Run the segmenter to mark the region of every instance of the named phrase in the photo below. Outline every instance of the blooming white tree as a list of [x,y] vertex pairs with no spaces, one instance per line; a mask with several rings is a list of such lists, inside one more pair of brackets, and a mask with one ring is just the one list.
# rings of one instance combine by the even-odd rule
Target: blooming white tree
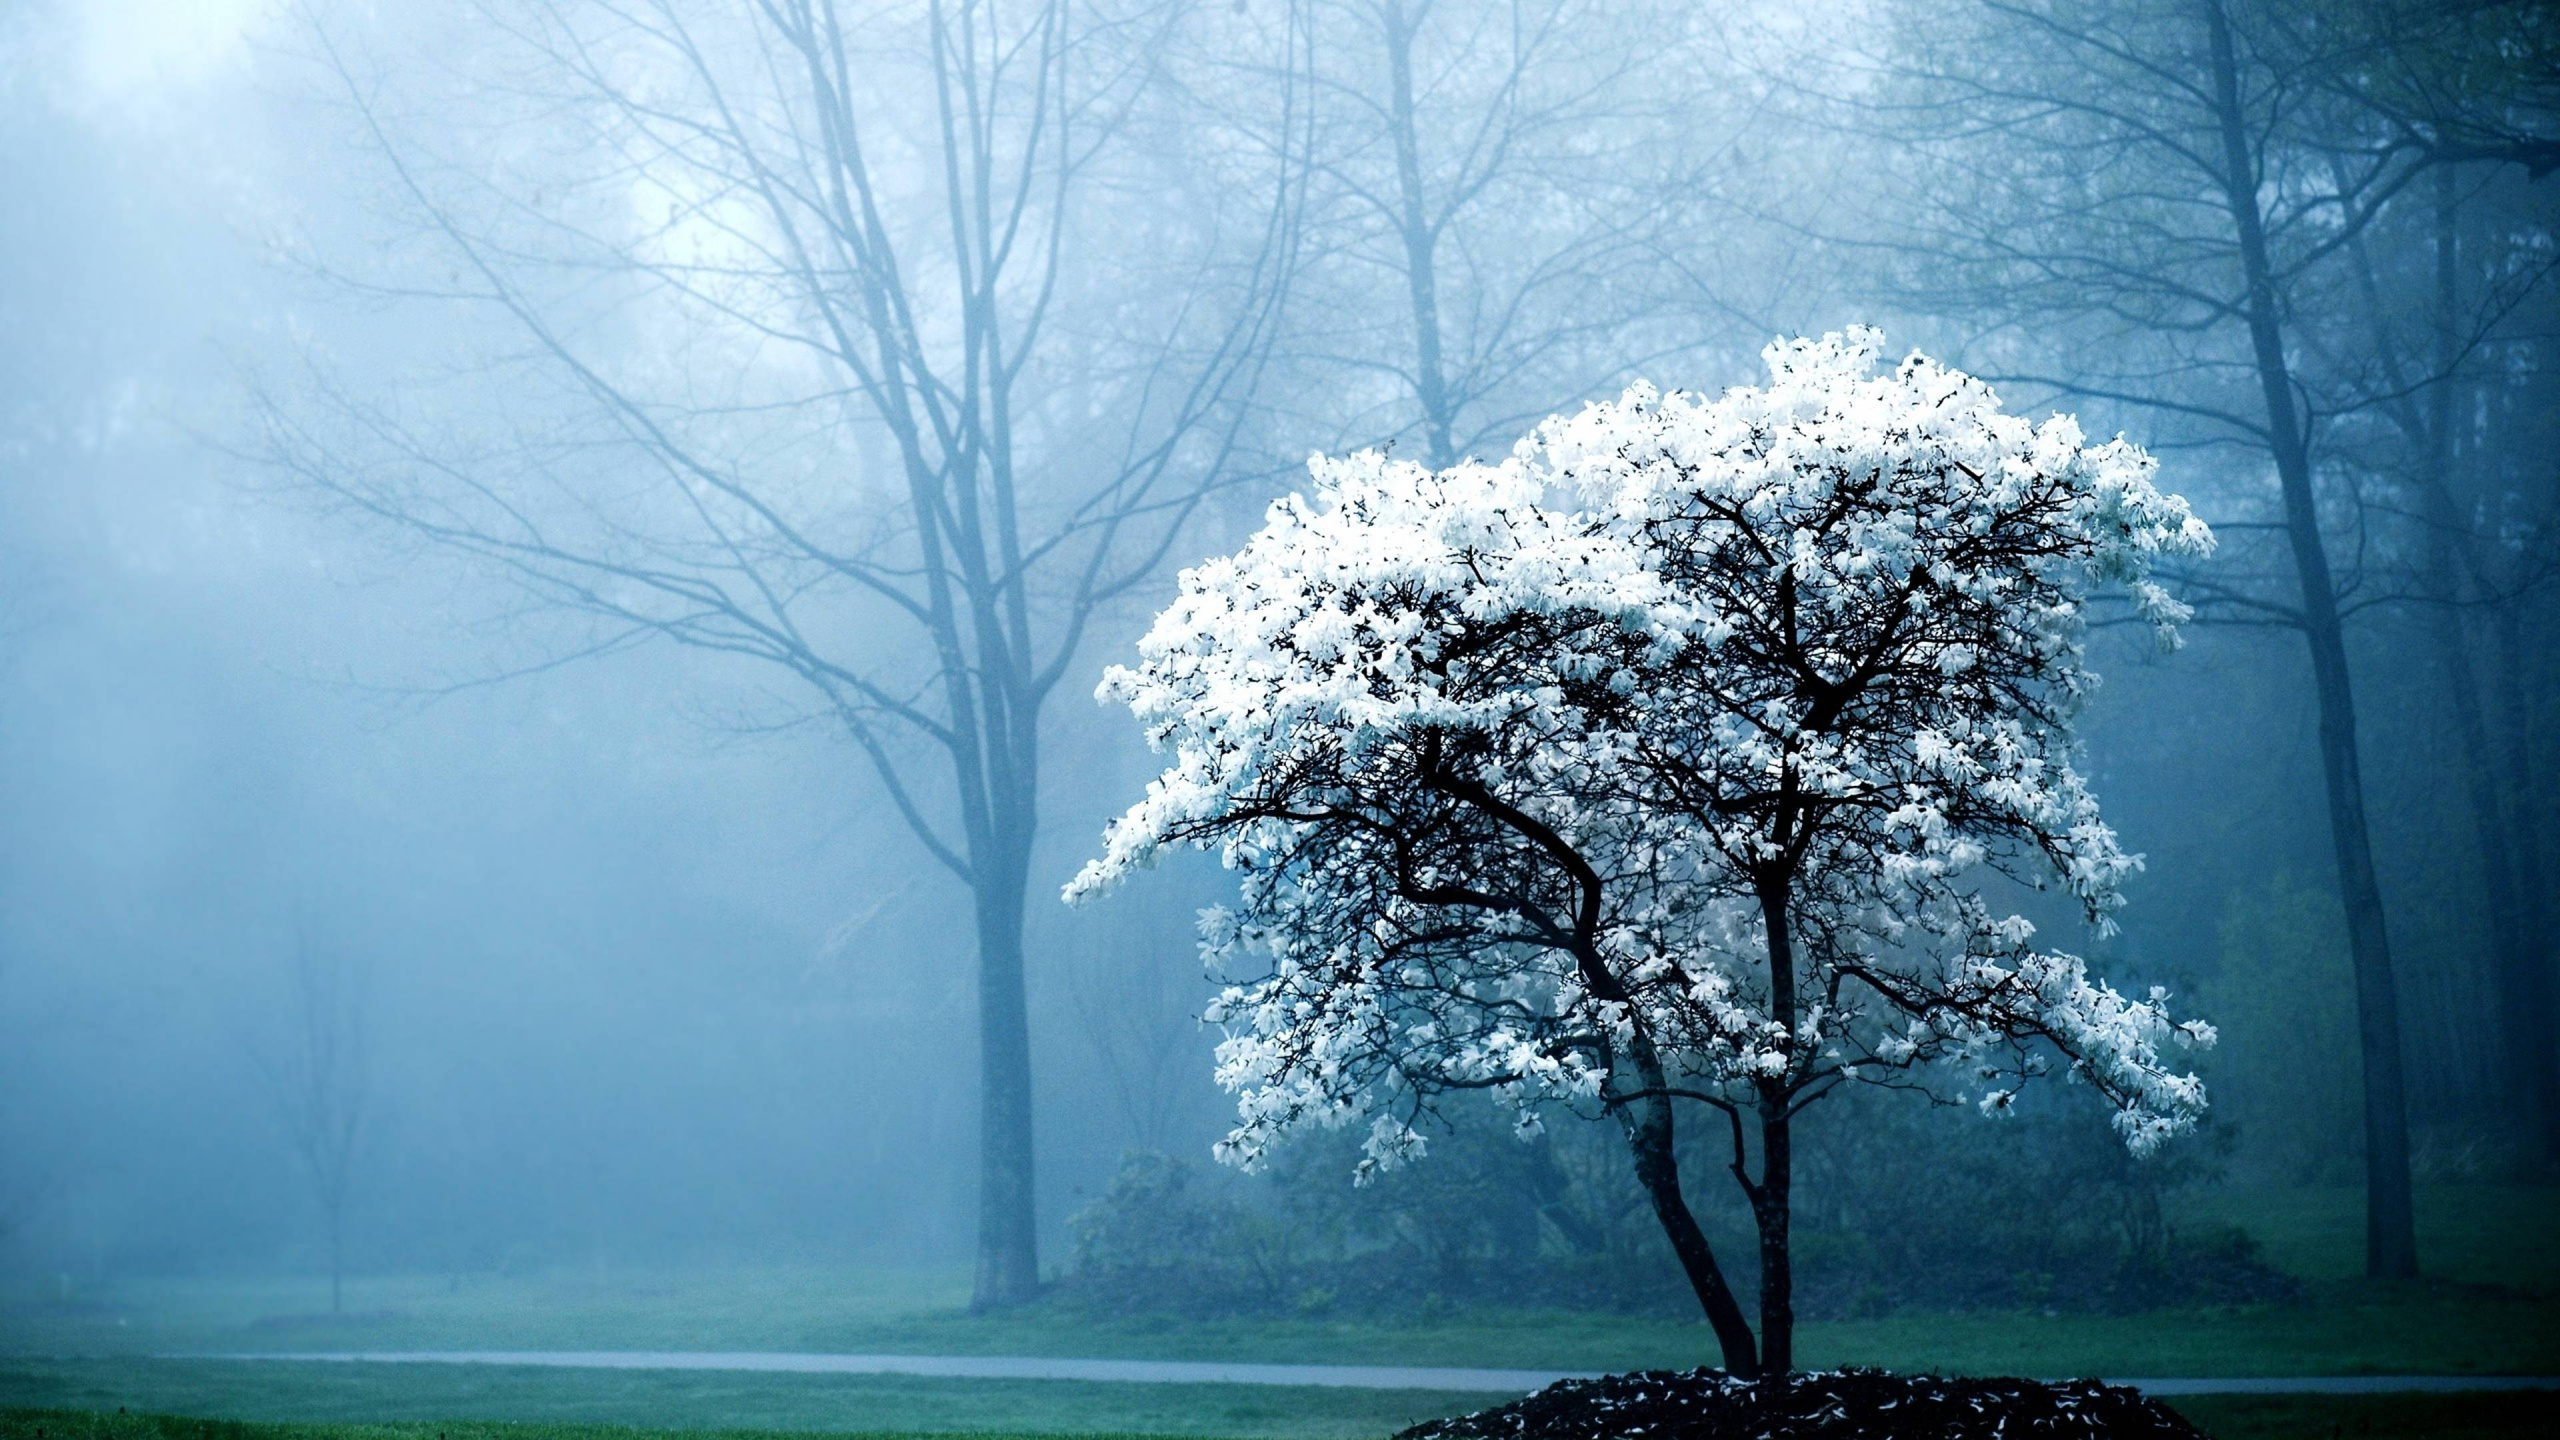
[[[1101,693],[1130,705],[1170,763],[1068,891],[1090,893],[1174,845],[1214,846],[1242,877],[1241,905],[1209,917],[1204,947],[1229,984],[1210,1013],[1228,1026],[1218,1077],[1241,1101],[1223,1157],[1249,1167],[1291,1129],[1369,1121],[1368,1167],[1420,1154],[1420,1120],[1453,1091],[1489,1091],[1533,1131],[1553,1106],[1610,1115],[1735,1374],[1791,1369],[1791,1125],[1804,1109],[1846,1082],[1900,1085],[2002,1111],[2023,1078],[2055,1067],[2098,1090],[2138,1152],[2193,1125],[2205,1095],[2164,1052],[2212,1042],[2211,1028],[2102,983],[1985,892],[1995,880],[2061,886],[2102,931],[2138,858],[2122,852],[2071,760],[2073,710],[2092,685],[2081,647],[2091,588],[2114,582],[2171,644],[2184,611],[2145,576],[2155,556],[2203,553],[2212,538],[2125,441],[2089,446],[2068,416],[2036,424],[2004,413],[1987,385],[1918,356],[1879,374],[1879,334],[1856,331],[1769,348],[1770,384],[1710,398],[1643,388],[1544,425],[1504,463],[1433,470],[1373,453],[1313,462],[1316,496],[1282,500],[1242,551],[1189,570],[1133,669],[1113,669]],[[1683,1197],[1673,1142],[1678,1100],[1722,1114],[1762,1242],[1758,1341]]]

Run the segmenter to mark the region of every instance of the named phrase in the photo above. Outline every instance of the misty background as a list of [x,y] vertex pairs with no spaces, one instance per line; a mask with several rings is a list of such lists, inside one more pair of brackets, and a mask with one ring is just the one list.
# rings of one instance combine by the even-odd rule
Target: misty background
[[[505,33],[471,13],[249,0],[16,0],[0,16],[0,912],[0,1266],[22,1285],[170,1274],[326,1270],[329,1231],[295,1135],[290,1072],[313,1003],[326,1004],[362,1075],[342,1220],[348,1272],[480,1273],[704,1261],[965,1265],[978,1235],[978,1027],[969,895],[899,821],[870,761],[766,663],[667,641],[615,642],[499,574],[332,501],[272,463],[257,414],[327,415],[332,394],[400,405],[423,426],[573,435],[573,397],[530,382],[526,345],[423,235],[351,93],[378,99],[398,138],[455,175],[536,193],[577,150],[542,124]],[[1753,381],[1767,339],[1861,323],[1986,374],[2099,376],[2115,321],[2032,322],[1855,242],[1898,171],[1893,131],[1942,119],[1823,108],[1839,74],[1790,59],[1820,22],[1747,6],[1721,23],[1605,6],[1527,60],[1451,5],[1422,28],[1423,139],[1444,141],[1444,384],[1405,355],[1412,292],[1398,216],[1373,212],[1397,170],[1318,83],[1290,111],[1258,76],[1279,8],[1239,4],[1160,52],[1169,107],[1131,122],[1143,143],[1080,224],[1199,241],[1197,195],[1241,192],[1268,136],[1306,149],[1294,274],[1210,492],[1139,582],[1101,606],[1048,708],[1024,930],[1042,1259],[1053,1273],[1073,1256],[1069,1219],[1106,1192],[1132,1150],[1205,1160],[1230,1111],[1212,1082],[1191,916],[1226,892],[1212,865],[1171,867],[1099,905],[1070,911],[1054,895],[1152,770],[1138,735],[1086,699],[1190,561],[1232,545],[1310,450],[1386,441],[1435,461],[1502,453],[1529,423],[1637,378],[1706,389]],[[2148,863],[2102,971],[2175,988],[2224,1030],[2201,1183],[2354,1184],[2361,1144],[2352,985],[2320,768],[2318,707],[2297,630],[2202,624],[2174,657],[2103,634],[2087,767],[2111,821]],[[2367,796],[2400,993],[2415,1164],[2421,1179],[2545,1175],[2536,1108],[2500,1038],[2498,950],[2411,509],[2393,498],[2380,403],[2326,416],[2323,486],[2364,496],[2338,511]],[[2482,454],[2515,484],[2489,535],[2512,584],[2475,604],[2486,700],[2549,775],[2555,675],[2546,524],[2559,475],[2548,258],[2488,321]],[[2004,395],[2143,442],[2227,541],[2215,585],[2263,572],[2267,460],[2194,418],[2015,379]],[[2464,225],[2548,257],[2555,183],[2485,161],[2464,171]],[[1063,290],[1061,326],[1101,358],[1151,293],[1135,238],[1124,270],[1079,258]],[[732,379],[766,361],[579,301],[579,276],[553,276],[617,356]],[[2427,283],[2424,217],[2376,232],[2385,298],[2416,305]],[[1377,93],[1356,15],[1308,22],[1344,93]],[[881,443],[847,428],[793,473],[872,486]],[[2554,846],[2550,788],[2530,771],[2500,779],[2517,822]],[[1498,156],[1470,148],[1472,107],[1501,92],[1517,133]],[[2344,322],[2307,344],[2335,374],[2371,374]],[[1030,441],[1049,475],[1075,473],[1077,432],[1061,423]],[[2032,1103],[2104,1127],[2058,1087]]]

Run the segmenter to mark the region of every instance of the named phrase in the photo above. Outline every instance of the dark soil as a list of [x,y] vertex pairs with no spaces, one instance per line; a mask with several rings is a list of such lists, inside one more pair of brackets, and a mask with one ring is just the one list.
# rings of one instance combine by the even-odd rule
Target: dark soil
[[1757,1383],[1734,1380],[1719,1370],[1647,1371],[1588,1380],[1565,1380],[1504,1406],[1412,1427],[1395,1440],[1753,1440],[2023,1440],[2028,1437],[2099,1437],[2109,1440],[2205,1440],[2202,1433],[2177,1414],[2133,1389],[2089,1380],[2050,1382],[2021,1379],[1906,1376],[1866,1368],[1803,1374]]

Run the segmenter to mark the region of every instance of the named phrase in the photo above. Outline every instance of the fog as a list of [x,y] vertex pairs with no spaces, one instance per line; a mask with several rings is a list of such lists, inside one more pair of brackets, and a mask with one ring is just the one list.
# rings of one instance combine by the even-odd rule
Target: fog
[[[988,102],[996,199],[955,251],[925,28],[900,6],[861,17],[848,76],[875,189],[856,205],[806,177],[758,175],[721,123],[789,158],[823,133],[797,54],[747,8],[610,6],[28,0],[0,13],[0,1270],[15,1294],[173,1274],[308,1276],[320,1309],[334,1227],[308,1127],[345,1126],[338,1242],[348,1277],[815,1262],[975,1274],[981,1302],[1013,1302],[1073,1269],[1083,1213],[1140,1152],[1211,1173],[1235,1103],[1215,1085],[1193,913],[1233,893],[1214,861],[1178,862],[1075,909],[1055,897],[1158,766],[1124,711],[1089,702],[1193,561],[1234,547],[1311,452],[1382,443],[1435,464],[1502,455],[1532,423],[1643,378],[1708,391],[1757,380],[1763,343],[1863,323],[1995,379],[2014,407],[2130,435],[2224,537],[2183,586],[2200,617],[2178,654],[2102,629],[2086,770],[2142,873],[2100,969],[2172,989],[2222,1026],[2214,1110],[2176,1186],[2362,1183],[2357,997],[2315,673],[2244,326],[2172,312],[2247,288],[2177,239],[2181,208],[2075,270],[2060,264],[2059,200],[2015,176],[1923,210],[1930,177],[1991,173],[1936,94],[1897,90],[1965,41],[1911,5],[1684,17],[1678,7],[1425,5],[1405,33],[1395,6],[1129,7],[1077,37],[1069,102]],[[2550,30],[2526,25],[2520,96],[2460,137],[2445,205],[2467,248],[2455,317],[2436,312],[2434,172],[2354,179],[2359,241],[2293,198],[2284,301],[2341,615],[2419,1185],[2548,1176],[2550,965],[2543,913],[2552,857],[2554,400]],[[1003,439],[1030,549],[1017,654],[956,621],[960,659],[929,644],[910,482],[972,463],[990,367],[1019,360]],[[846,241],[899,246],[931,386],[842,314],[782,223],[858,209]],[[1030,1113],[1018,1180],[987,1135],[983,936],[1018,904]],[[2425,426],[2440,324],[2458,328],[2460,477],[2431,511]],[[2267,163],[2296,197],[2396,154],[2344,132]],[[2052,1087],[2005,1158],[2106,1124],[2087,1093]],[[1245,1195],[1350,1185],[1347,1159],[1326,1151]],[[1007,235],[1022,234],[977,323],[957,295]],[[1419,104],[1388,95],[1382,35],[1404,33]],[[940,685],[958,672],[1012,709],[956,718]],[[987,738],[983,795],[952,779],[960,733]],[[884,419],[886,392],[940,396],[949,415]],[[1030,1194],[1026,1250],[987,1187]],[[1919,1106],[1904,1122],[1962,1132],[1989,1122]],[[338,1089],[314,1122],[312,1067],[335,1064]]]
[[[697,1255],[965,1259],[971,1235],[969,951],[950,925],[955,887],[925,869],[838,744],[802,729],[752,733],[762,677],[668,646],[504,680],[559,636],[520,637],[494,618],[511,600],[277,498],[253,471],[223,457],[242,373],[290,351],[295,330],[369,322],[313,310],[314,287],[268,262],[268,223],[335,225],[346,173],[292,152],[304,134],[335,135],[273,81],[281,19],[172,5],[167,13],[22,12],[9,31],[10,214],[7,751],[6,1177],[12,1264],[82,1274],[320,1264],[313,1202],[263,1070],[295,1045],[297,953],[346,968],[367,1070],[350,1242],[357,1267],[440,1269]],[[1141,917],[1036,910],[1045,1014],[1101,1006],[1109,983],[1074,975],[1140,938],[1179,972],[1189,920],[1172,895]],[[1063,1180],[1055,1210],[1158,1116],[1108,1101],[1059,1105],[1044,1137]],[[1079,705],[1065,720],[1096,743],[1052,845],[1074,846],[1140,763]],[[1111,1083],[1077,1026],[1039,1035],[1059,1093],[1099,1099]],[[1215,1100],[1191,1095],[1190,1132],[1215,1124]],[[1204,1061],[1178,1078],[1205,1091]]]

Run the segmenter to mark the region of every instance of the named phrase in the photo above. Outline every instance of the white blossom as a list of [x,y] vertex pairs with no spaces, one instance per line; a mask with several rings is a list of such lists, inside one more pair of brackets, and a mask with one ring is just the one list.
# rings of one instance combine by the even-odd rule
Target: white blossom
[[[1769,347],[1769,384],[1710,397],[1643,386],[1544,424],[1502,462],[1434,470],[1372,452],[1311,461],[1313,494],[1280,500],[1242,550],[1191,568],[1130,667],[1110,670],[1100,695],[1131,707],[1167,764],[1067,890],[1085,896],[1178,844],[1215,848],[1240,878],[1241,903],[1203,918],[1203,948],[1222,977],[1217,1078],[1240,1102],[1222,1157],[1250,1166],[1290,1129],[1371,1121],[1363,1174],[1420,1153],[1414,1121],[1446,1092],[1489,1089],[1533,1128],[1542,1105],[1605,1105],[1643,1085],[1754,1103],[1852,1081],[1931,1085],[2001,1077],[1976,1103],[1997,1114],[2050,1054],[2112,1102],[2125,1143],[2142,1151],[2194,1125],[2206,1097],[2163,1053],[2212,1043],[2211,1026],[2172,1018],[2162,991],[2127,996],[1984,897],[1997,873],[2049,879],[2104,933],[2134,869],[2073,762],[2070,720],[2092,685],[2081,648],[2091,588],[2117,585],[2169,645],[2186,611],[2147,577],[2156,558],[2204,553],[2212,538],[2129,442],[2088,443],[2073,420],[2013,417],[1983,382],[1918,356],[1880,369],[1880,335],[1856,331]],[[1774,924],[1789,940],[1785,974],[1772,974]]]

